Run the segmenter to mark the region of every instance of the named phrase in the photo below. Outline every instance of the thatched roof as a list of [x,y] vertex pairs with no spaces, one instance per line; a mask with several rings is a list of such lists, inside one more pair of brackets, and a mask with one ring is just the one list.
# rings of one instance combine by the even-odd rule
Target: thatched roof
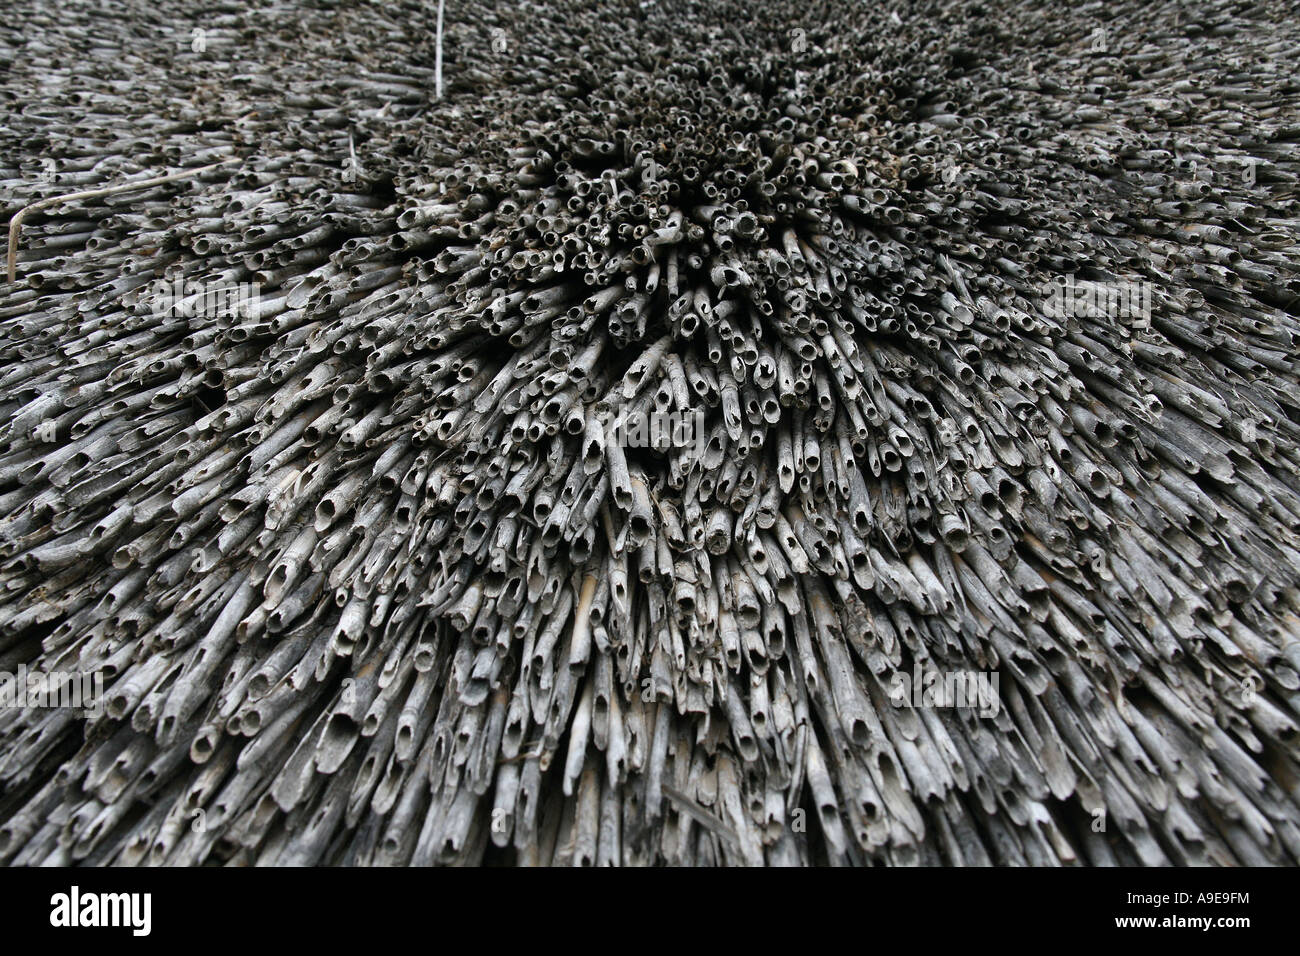
[[1143,863],[1294,863],[1300,860],[1296,725],[1300,700],[1300,432],[1296,25],[1280,2],[1044,5],[1026,2],[449,3],[438,99],[434,13],[426,3],[17,2],[0,28],[0,172],[7,218],[27,207],[0,313],[0,672],[86,678],[88,709],[34,695],[0,711],[0,861],[11,863]]

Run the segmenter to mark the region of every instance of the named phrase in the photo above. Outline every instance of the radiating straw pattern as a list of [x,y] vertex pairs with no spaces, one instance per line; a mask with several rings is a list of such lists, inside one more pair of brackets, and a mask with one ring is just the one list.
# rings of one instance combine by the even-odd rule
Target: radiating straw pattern
[[[5,213],[81,191],[27,215],[0,311],[0,668],[103,675],[102,711],[0,706],[0,862],[24,864],[939,864],[1255,864],[1300,862],[1300,591],[1300,268],[1296,259],[1300,28],[1282,3],[1030,2],[449,2],[437,99],[432,3],[14,2],[0,28],[0,176]],[[637,440],[608,426],[614,419],[698,423],[700,433]],[[934,697],[954,676],[994,694]],[[192,175],[125,191],[113,186],[189,171]]]

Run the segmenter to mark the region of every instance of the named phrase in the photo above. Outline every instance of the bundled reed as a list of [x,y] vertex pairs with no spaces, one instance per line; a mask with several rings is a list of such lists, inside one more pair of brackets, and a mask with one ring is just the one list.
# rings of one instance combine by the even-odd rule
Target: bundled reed
[[[18,0],[0,33],[0,169],[6,215],[72,193],[25,216],[0,320],[0,668],[102,676],[102,707],[0,707],[0,861],[15,864],[1255,864],[1300,862],[1300,440],[1296,27],[1281,4],[1119,2],[1060,7],[1013,0],[447,3],[439,51],[430,4],[107,2],[73,6]],[[954,675],[979,697],[953,698]]]

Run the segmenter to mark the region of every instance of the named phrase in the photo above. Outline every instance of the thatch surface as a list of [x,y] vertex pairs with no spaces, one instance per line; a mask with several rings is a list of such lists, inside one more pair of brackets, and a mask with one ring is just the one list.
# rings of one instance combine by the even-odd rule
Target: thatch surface
[[[1297,26],[1282,3],[1092,3],[449,3],[440,101],[435,96],[432,6],[161,3],[11,4],[0,32],[0,170],[8,216],[35,201],[233,160],[182,180],[51,205],[23,224],[15,281],[0,297],[0,668],[102,675],[105,711],[0,707],[0,860],[10,863],[1294,863],[1300,860],[1296,725],[1300,704],[1300,431]],[[702,424],[703,449],[623,447],[602,416],[659,412]],[[897,690],[925,672],[998,682],[982,710]],[[206,300],[169,312],[162,281],[174,289],[258,291],[243,312]],[[1093,310],[1052,295],[1057,282],[1102,293]]]

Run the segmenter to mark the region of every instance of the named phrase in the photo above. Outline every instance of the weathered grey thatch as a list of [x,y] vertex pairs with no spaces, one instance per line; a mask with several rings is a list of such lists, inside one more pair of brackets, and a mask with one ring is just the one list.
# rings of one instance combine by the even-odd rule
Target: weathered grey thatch
[[[23,864],[796,863],[1294,863],[1300,860],[1300,445],[1297,24],[1281,2],[1031,4],[1027,2],[450,2],[437,101],[432,3],[16,2],[0,28],[0,169],[6,218],[37,201],[89,191],[28,215],[0,314],[0,667],[104,675],[105,709],[0,708],[0,861]],[[998,676],[996,714],[897,696],[898,678],[927,671]],[[671,411],[703,425],[703,449],[624,447],[602,414]],[[1080,310],[1051,292],[1056,282],[1140,293]],[[203,290],[256,282],[252,309],[213,312]],[[158,280],[190,282],[200,296],[169,311]],[[126,191],[111,188],[215,164],[213,170]]]

